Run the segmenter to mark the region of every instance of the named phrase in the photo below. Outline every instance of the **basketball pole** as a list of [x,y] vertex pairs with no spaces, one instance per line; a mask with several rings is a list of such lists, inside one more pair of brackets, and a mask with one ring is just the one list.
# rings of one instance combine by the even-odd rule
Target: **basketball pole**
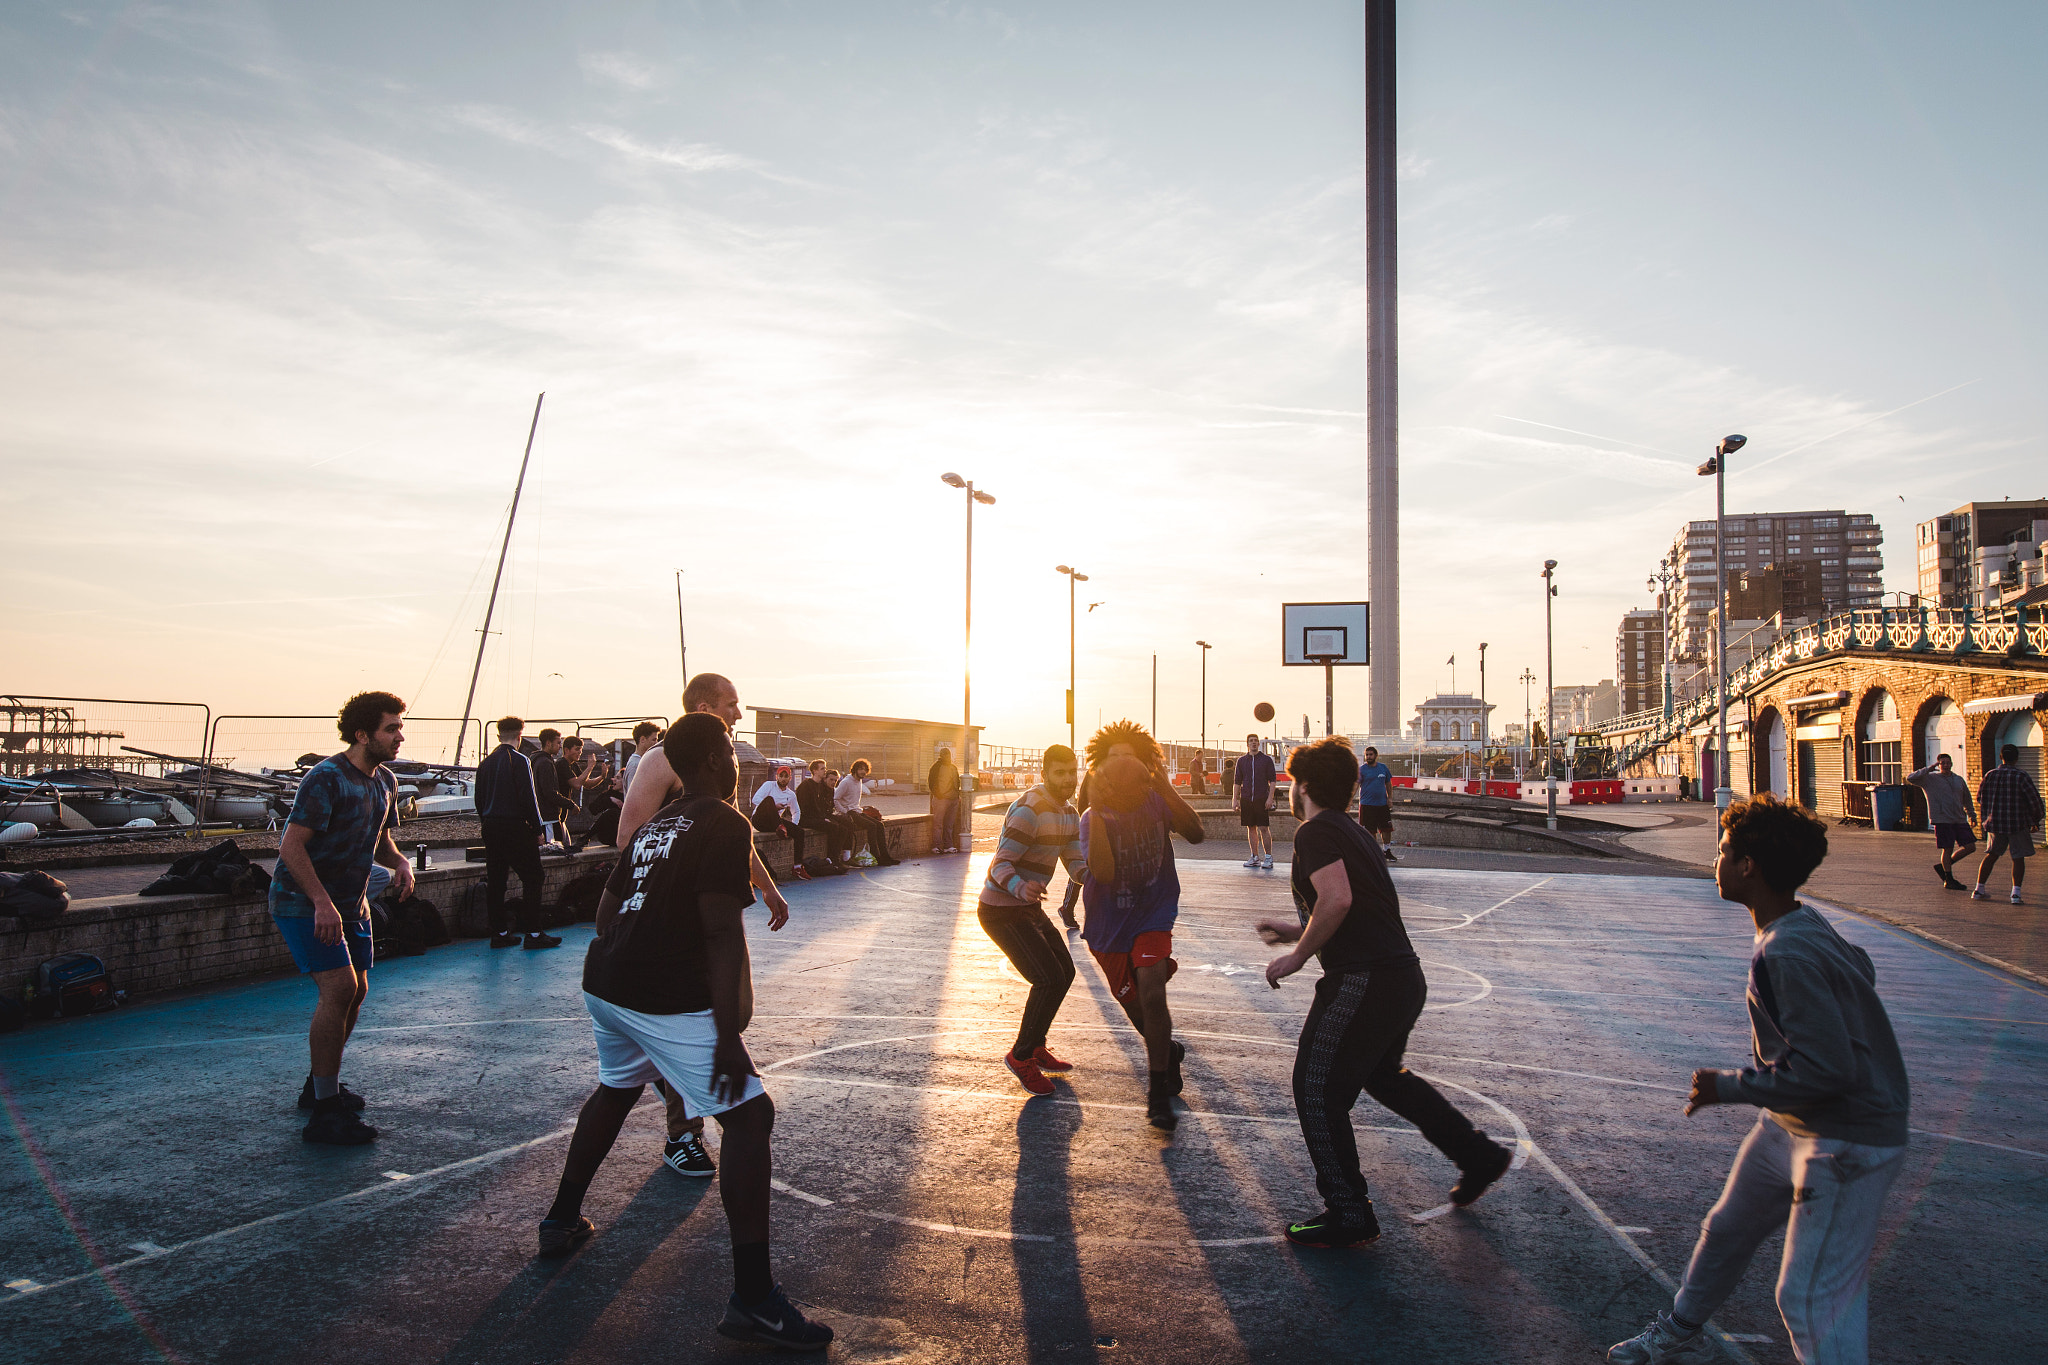
[[1333,697],[1334,681],[1334,662],[1327,657],[1324,661],[1326,702],[1326,738],[1334,735],[1334,702]]

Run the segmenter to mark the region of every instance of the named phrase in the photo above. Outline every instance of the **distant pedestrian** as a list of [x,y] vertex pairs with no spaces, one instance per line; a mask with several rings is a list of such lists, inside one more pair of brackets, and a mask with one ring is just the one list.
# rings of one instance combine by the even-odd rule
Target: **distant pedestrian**
[[1276,771],[1272,758],[1263,752],[1261,741],[1256,734],[1247,734],[1247,753],[1236,760],[1232,772],[1232,805],[1245,829],[1251,855],[1242,866],[1270,870],[1273,866],[1270,814],[1276,782]]
[[1973,829],[1977,816],[1967,781],[1951,770],[1952,760],[1946,752],[1937,755],[1934,763],[1908,774],[1904,781],[1921,789],[1928,804],[1928,816],[1937,840],[1939,859],[1934,867],[1943,883],[1951,890],[1965,890],[1964,884],[1952,875],[1953,861],[1974,851],[1976,843]]
[[857,865],[893,866],[902,861],[889,854],[886,837],[886,825],[877,809],[865,804],[869,792],[866,783],[872,766],[864,759],[854,759],[835,790],[835,809],[867,842],[867,850],[854,860]]
[[1297,946],[1268,965],[1265,979],[1276,989],[1315,955],[1323,967],[1299,1042],[1293,1075],[1295,1106],[1326,1210],[1285,1230],[1290,1242],[1321,1249],[1359,1245],[1376,1239],[1381,1232],[1359,1161],[1350,1113],[1362,1091],[1409,1122],[1461,1171],[1449,1198],[1455,1206],[1471,1205],[1510,1168],[1513,1154],[1477,1129],[1428,1082],[1404,1068],[1405,1047],[1426,1001],[1427,983],[1402,922],[1397,891],[1368,833],[1345,817],[1357,772],[1347,740],[1335,736],[1294,749],[1288,759],[1294,813],[1300,818],[1292,859],[1292,887],[1300,924],[1266,921],[1258,926],[1262,934]]
[[1986,774],[1979,785],[1978,804],[1989,845],[1978,867],[1972,899],[1989,900],[1985,882],[2001,854],[2009,854],[2012,863],[2010,904],[2024,905],[2023,890],[2026,860],[2034,854],[2031,831],[2042,823],[2044,812],[2043,800],[2031,776],[2018,766],[2019,750],[2015,744],[2004,744],[2000,750],[2001,766]]
[[960,773],[953,763],[950,748],[940,747],[937,758],[928,771],[927,785],[930,798],[930,812],[931,848],[933,853],[952,853],[958,850],[959,839],[955,828],[960,801]]
[[[553,760],[543,753],[527,754],[522,747],[524,721],[511,715],[496,722],[499,745],[477,766],[475,800],[486,857],[485,902],[492,949],[521,946],[534,951],[560,946],[560,938],[543,932],[539,917],[545,879],[539,851],[545,820],[541,794],[543,774],[550,779],[546,789],[552,790]],[[505,894],[510,875],[517,874],[523,890],[516,933],[510,926]]]
[[1709,1357],[1703,1327],[1731,1294],[1758,1248],[1777,1230],[1785,1233],[1775,1296],[1796,1357],[1809,1365],[1860,1365],[1867,1360],[1868,1267],[1886,1194],[1902,1168],[1908,1138],[1909,1088],[1905,1065],[1875,983],[1872,958],[1795,895],[1827,854],[1826,826],[1806,808],[1765,792],[1726,810],[1714,873],[1720,898],[1746,906],[1756,932],[1746,991],[1754,1064],[1737,1070],[1695,1070],[1685,1115],[1715,1104],[1749,1105],[1761,1111],[1737,1153],[1720,1197],[1706,1218],[1673,1304],[1636,1337],[1611,1347],[1606,1358],[1617,1365],[1650,1365]]
[[371,691],[352,696],[337,716],[346,750],[315,765],[300,782],[280,844],[276,875],[269,890],[269,909],[300,973],[312,976],[319,994],[309,1033],[311,1065],[297,1106],[312,1113],[302,1132],[304,1141],[337,1145],[359,1145],[375,1139],[377,1130],[356,1117],[366,1102],[339,1082],[343,1053],[365,999],[374,958],[369,899],[390,885],[407,898],[415,885],[412,869],[395,844],[397,780],[386,764],[396,758],[402,743],[404,703],[390,693]]
[[1206,795],[1206,775],[1208,770],[1205,753],[1197,756],[1190,769],[1190,785],[1191,795]]
[[1358,822],[1365,830],[1378,838],[1384,858],[1389,862],[1398,861],[1391,851],[1393,828],[1390,804],[1391,769],[1379,761],[1379,752],[1375,747],[1367,746],[1359,770],[1359,805]]

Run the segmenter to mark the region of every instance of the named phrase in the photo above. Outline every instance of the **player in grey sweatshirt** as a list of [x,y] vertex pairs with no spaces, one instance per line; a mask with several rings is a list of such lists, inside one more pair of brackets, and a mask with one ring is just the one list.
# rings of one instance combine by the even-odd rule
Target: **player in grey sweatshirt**
[[1863,1365],[1867,1360],[1867,1274],[1883,1201],[1902,1164],[1908,1133],[1908,1084],[1904,1063],[1875,984],[1872,959],[1794,894],[1826,856],[1826,827],[1810,811],[1766,793],[1727,810],[1714,874],[1720,896],[1747,906],[1757,930],[1746,997],[1753,1031],[1753,1066],[1695,1072],[1685,1114],[1713,1104],[1751,1104],[1762,1112],[1741,1145],[1719,1200],[1707,1216],[1674,1305],[1638,1336],[1609,1349],[1609,1361],[1631,1365],[1707,1359],[1714,1353],[1702,1328],[1731,1292],[1756,1251],[1774,1230],[1786,1233],[1775,1296],[1798,1358],[1805,1365]]
[[1975,807],[1967,781],[1952,771],[1952,761],[1948,753],[1940,753],[1928,767],[1908,773],[1904,781],[1921,789],[1927,801],[1929,821],[1936,835],[1941,858],[1934,868],[1950,890],[1965,890],[1964,884],[1953,877],[1951,869],[1956,858],[1968,855],[1976,846],[1973,828],[1976,821]]

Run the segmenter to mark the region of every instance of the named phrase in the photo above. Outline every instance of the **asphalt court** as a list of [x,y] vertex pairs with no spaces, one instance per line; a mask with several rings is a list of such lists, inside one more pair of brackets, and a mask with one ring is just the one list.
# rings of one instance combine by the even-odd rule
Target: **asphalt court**
[[[1288,1095],[1293,1048],[1315,968],[1271,991],[1252,921],[1292,913],[1284,872],[1189,860],[1171,1000],[1189,1054],[1183,1123],[1169,1139],[1145,1125],[1142,1052],[1076,937],[1077,979],[1051,1040],[1076,1066],[1051,1097],[1030,1101],[999,1066],[1026,989],[975,922],[981,854],[792,887],[790,927],[752,932],[758,1010],[749,1044],[777,1104],[775,1266],[790,1295],[840,1331],[832,1358],[853,1361],[1591,1360],[1663,1304],[1753,1110],[1678,1111],[1693,1066],[1740,1064],[1748,1042],[1740,990],[1751,939],[1745,915],[1695,879],[1395,868],[1405,914],[1432,988],[1409,1058],[1487,1131],[1518,1146],[1519,1166],[1472,1211],[1444,1207],[1454,1170],[1411,1129],[1364,1099],[1353,1117],[1386,1236],[1366,1250],[1308,1254],[1278,1241],[1281,1224],[1320,1208]],[[660,1110],[637,1108],[585,1206],[601,1233],[569,1262],[534,1262],[531,1242],[595,1064],[577,987],[585,927],[554,953],[493,952],[471,941],[378,968],[345,1075],[386,1135],[367,1149],[312,1149],[296,1135],[310,986],[288,979],[206,991],[16,1035],[0,1046],[10,1144],[0,1163],[0,1339],[22,1360],[738,1360],[761,1354],[712,1334],[730,1279],[715,1189],[659,1168]],[[1913,1147],[1889,1208],[1873,1278],[1873,1360],[2043,1359],[2041,1221],[2048,1185],[2042,1071],[2048,993],[1872,921],[1836,914],[1842,932],[1872,952],[1916,1087]],[[1792,1360],[1771,1299],[1774,1242],[1717,1321],[1727,1359]]]

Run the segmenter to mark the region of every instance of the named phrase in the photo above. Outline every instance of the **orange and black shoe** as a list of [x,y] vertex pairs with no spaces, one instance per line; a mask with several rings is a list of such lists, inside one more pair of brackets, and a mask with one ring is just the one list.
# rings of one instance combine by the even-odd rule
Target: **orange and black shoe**
[[1321,1249],[1340,1249],[1364,1245],[1379,1239],[1381,1232],[1375,1213],[1368,1201],[1363,1222],[1346,1223],[1327,1210],[1312,1219],[1289,1224],[1285,1233],[1287,1240],[1297,1245]]
[[1061,1059],[1051,1053],[1046,1046],[1041,1045],[1034,1052],[1032,1059],[1040,1071],[1067,1071],[1072,1069],[1072,1063]]
[[1020,1060],[1007,1051],[1003,1059],[1005,1065],[1028,1091],[1039,1096],[1052,1094],[1055,1088],[1051,1080],[1044,1076],[1035,1060],[1026,1059]]

